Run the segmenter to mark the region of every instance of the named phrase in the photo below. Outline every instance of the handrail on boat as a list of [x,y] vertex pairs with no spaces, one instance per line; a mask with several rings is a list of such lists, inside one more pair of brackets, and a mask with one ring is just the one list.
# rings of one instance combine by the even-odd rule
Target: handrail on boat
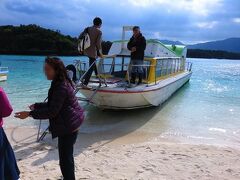
[[192,63],[190,62],[186,62],[186,70],[190,72],[192,71]]
[[182,57],[153,57],[155,58],[150,58],[153,59],[160,60],[173,59],[182,59]]
[[96,65],[96,61],[95,61],[89,66],[88,70],[85,71],[80,78],[79,80],[81,83],[83,79],[90,69],[95,65]]
[[[102,78],[106,83],[106,77],[100,75],[105,75],[114,71],[114,67],[117,66],[122,66],[122,72],[124,68],[124,67],[128,67],[126,72],[127,80],[128,84],[130,84],[130,76],[132,67],[141,67],[145,68],[146,76],[145,78],[148,78],[148,72],[147,72],[149,67],[156,67],[154,68],[155,72],[155,76],[154,78],[155,80],[155,85],[157,82],[157,73],[158,67],[160,67],[161,77],[164,72],[167,71],[167,74],[182,71],[191,71],[192,67],[192,63],[190,62],[185,62],[185,59],[182,57],[160,57],[150,58],[155,60],[160,61],[160,63],[156,62],[156,64],[152,65],[151,64],[133,65],[130,63],[124,64],[123,60],[121,64],[116,64],[115,61],[116,55],[111,55],[109,56],[104,56],[103,58],[99,58],[98,61],[99,61],[98,66],[97,65],[99,74],[98,78]],[[84,77],[90,69],[90,68],[96,64],[97,64],[96,60],[86,71],[86,62],[83,62],[77,59],[76,63],[77,67],[82,66],[84,66],[84,71],[85,71],[82,75],[81,73],[80,82],[82,81]],[[104,63],[104,59],[108,59],[109,58],[113,58],[113,59],[112,63]],[[176,60],[171,63],[169,63],[169,61],[166,62],[166,67],[163,67],[164,61],[164,60]],[[106,71],[104,68],[105,64],[107,66],[111,66],[107,73]],[[83,70],[82,69],[81,67],[78,71],[79,71]],[[179,60],[184,60],[181,62],[177,60]]]
[[[113,63],[110,65],[115,65],[115,57],[118,55],[103,55],[103,57],[101,58],[95,59],[97,60],[93,62],[88,68],[87,70],[86,66],[87,68],[87,62],[84,62],[80,60],[75,60],[74,63],[79,73],[79,82],[76,84],[79,85],[79,83],[82,83],[82,81],[85,76],[90,70],[94,65],[97,65],[97,61],[99,61],[98,66],[98,73],[100,70],[100,65],[104,63],[101,62],[105,59],[113,58]],[[99,73],[99,76],[96,76],[100,79],[99,80],[101,79],[100,74],[102,73]],[[105,82],[106,82],[105,78],[104,81]],[[82,68],[83,65],[83,70]],[[106,83],[105,84],[106,86]]]

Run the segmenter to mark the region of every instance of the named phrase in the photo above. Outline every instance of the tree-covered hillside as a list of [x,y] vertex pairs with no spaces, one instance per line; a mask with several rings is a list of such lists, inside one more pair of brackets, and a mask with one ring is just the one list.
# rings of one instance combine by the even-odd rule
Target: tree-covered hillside
[[[33,24],[29,25],[11,26],[12,25],[4,26],[0,26],[0,54],[10,54],[33,55],[79,55],[77,48],[77,37],[72,37],[68,35],[67,36],[62,34],[58,31],[43,28],[39,26]],[[107,54],[110,48],[112,43],[108,41],[103,41],[102,44],[103,54]]]
[[47,55],[51,54],[64,55],[68,55],[77,54],[76,47],[77,43],[77,39],[70,36],[65,36],[61,34],[57,31],[55,31],[48,29],[42,28],[36,25],[21,25],[19,26],[0,26],[0,53],[3,54],[42,54]]
[[187,57],[190,58],[199,58],[214,59],[212,58],[217,59],[231,59],[240,60],[240,53],[235,53],[224,51],[217,51],[209,50],[193,49],[188,49],[187,53]]
[[[57,31],[46,29],[36,25],[28,25],[12,26],[0,26],[0,54],[10,54],[33,55],[80,55],[77,51],[77,37],[72,37],[68,35],[64,35]],[[223,59],[221,58],[230,59],[240,59],[240,53],[232,53],[224,51],[217,51],[194,49],[189,49],[187,56],[194,58],[214,58]],[[103,54],[107,54],[110,48],[112,43],[109,41],[103,41],[102,46]],[[164,40],[168,42],[172,42],[173,41]]]

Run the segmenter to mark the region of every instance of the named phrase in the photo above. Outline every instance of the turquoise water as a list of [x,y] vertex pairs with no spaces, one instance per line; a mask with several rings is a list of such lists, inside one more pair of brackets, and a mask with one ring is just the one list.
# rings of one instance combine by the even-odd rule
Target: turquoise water
[[[81,103],[86,111],[86,120],[83,126],[82,131],[86,133],[107,132],[112,133],[116,128],[123,135],[137,131],[159,135],[164,138],[172,138],[180,140],[188,140],[196,142],[230,144],[239,145],[240,141],[240,61],[235,60],[187,59],[193,63],[193,74],[190,82],[182,88],[168,101],[163,106],[131,111],[102,111],[94,107]],[[26,110],[28,105],[34,102],[43,101],[47,95],[47,91],[50,83],[45,78],[43,74],[43,66],[44,56],[9,56],[1,55],[0,60],[3,66],[8,66],[10,71],[8,82],[1,82],[0,84],[8,94],[15,111]],[[36,121],[19,121],[9,117],[6,121],[6,125],[36,125]],[[67,65],[68,64],[79,58],[73,57],[61,57]]]

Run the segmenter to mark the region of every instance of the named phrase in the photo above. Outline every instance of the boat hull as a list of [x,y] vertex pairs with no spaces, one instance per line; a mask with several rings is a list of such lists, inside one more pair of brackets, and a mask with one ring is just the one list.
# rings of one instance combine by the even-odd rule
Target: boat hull
[[[120,89],[103,88],[99,89],[90,102],[100,108],[109,109],[129,109],[142,108],[150,106],[157,106],[161,104],[169,98],[175,92],[187,82],[188,82],[191,76],[192,72],[185,72],[178,75],[159,81],[156,86],[155,84],[143,88],[139,87],[126,89]],[[93,90],[87,89],[80,89],[81,93],[88,99],[93,95]]]
[[0,82],[8,80],[7,79],[7,74],[0,74]]

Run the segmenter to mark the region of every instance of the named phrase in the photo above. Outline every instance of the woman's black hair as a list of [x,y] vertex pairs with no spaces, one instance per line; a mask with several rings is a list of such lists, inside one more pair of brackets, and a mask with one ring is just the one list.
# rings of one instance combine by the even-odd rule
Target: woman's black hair
[[55,81],[64,82],[69,82],[73,87],[73,84],[70,78],[68,77],[67,72],[67,71],[62,60],[57,57],[46,57],[45,59],[45,63],[52,67],[54,70],[56,74],[54,79]]

